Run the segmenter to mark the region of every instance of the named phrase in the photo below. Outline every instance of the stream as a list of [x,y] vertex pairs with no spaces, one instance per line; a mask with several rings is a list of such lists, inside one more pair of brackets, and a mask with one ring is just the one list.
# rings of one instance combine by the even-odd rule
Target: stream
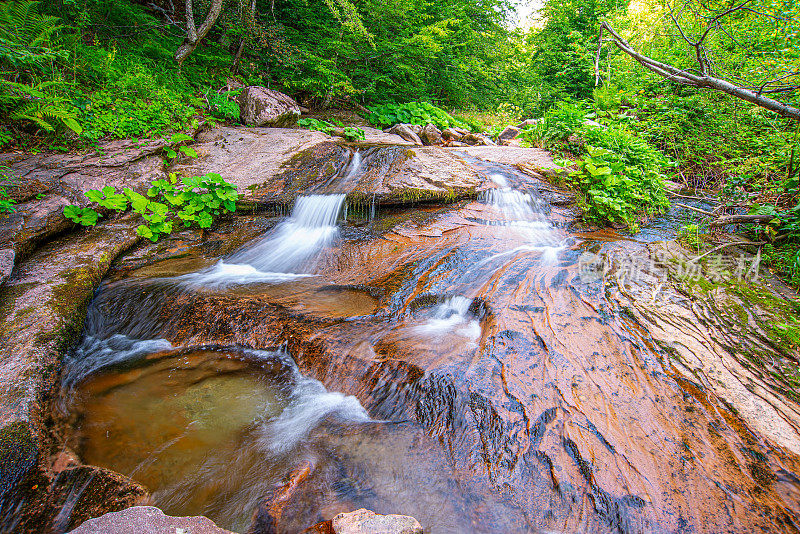
[[[215,256],[187,246],[187,252],[147,262],[122,264],[104,281],[89,308],[82,339],[66,358],[60,409],[73,425],[68,444],[85,463],[113,469],[148,487],[154,504],[170,515],[202,515],[235,532],[299,532],[334,515],[363,507],[379,513],[414,515],[429,533],[618,532],[800,532],[800,462],[797,455],[748,429],[729,404],[670,363],[670,355],[612,296],[602,277],[587,276],[583,258],[616,252],[630,257],[652,240],[673,239],[676,227],[658,219],[635,236],[574,230],[569,210],[548,204],[537,180],[506,165],[465,158],[490,184],[478,198],[449,204],[353,209],[346,194],[382,151],[354,152],[334,183],[298,197],[289,216],[268,222],[264,231],[251,224],[245,245]],[[219,241],[233,246],[237,240],[223,234]]]

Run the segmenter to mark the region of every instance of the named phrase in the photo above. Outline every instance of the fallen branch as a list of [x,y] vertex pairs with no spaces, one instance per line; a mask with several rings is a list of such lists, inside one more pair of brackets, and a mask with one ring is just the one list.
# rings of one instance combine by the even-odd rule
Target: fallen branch
[[732,224],[753,223],[767,223],[777,218],[773,215],[761,215],[751,214],[749,215],[727,215],[718,217],[716,220],[710,222],[708,226],[715,227],[724,226]]
[[705,67],[705,61],[699,52],[702,39],[696,43],[686,40],[698,49],[699,74],[693,69],[682,69],[658,61],[642,54],[637,51],[611,27],[608,21],[602,21],[600,27],[597,52],[595,58],[595,86],[599,85],[601,80],[599,63],[604,33],[610,34],[610,40],[621,50],[646,68],[666,79],[681,84],[701,88],[712,89],[726,93],[774,112],[782,116],[796,120],[800,120],[800,109],[767,97],[760,93],[732,83],[726,80],[709,75]]
[[[735,242],[732,242],[721,245],[710,250],[701,255],[696,257],[689,260],[689,263],[693,263],[701,259],[706,256],[715,252],[731,246],[749,245],[752,246],[762,246],[767,243],[763,242],[739,241]],[[760,255],[760,248],[759,253]]]
[[719,202],[718,200],[711,198],[695,196],[685,195],[680,194],[667,190],[665,190],[667,195],[685,199],[696,200],[707,202]]
[[673,205],[679,207],[691,210],[701,214],[713,217],[716,216],[714,213],[698,208],[689,205],[678,203],[673,203]]

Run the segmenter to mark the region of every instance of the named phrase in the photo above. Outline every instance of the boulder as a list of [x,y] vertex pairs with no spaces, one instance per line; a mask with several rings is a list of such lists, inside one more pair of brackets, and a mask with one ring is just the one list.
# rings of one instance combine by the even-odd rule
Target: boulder
[[427,124],[423,129],[420,137],[425,145],[440,146],[444,144],[444,140],[442,137],[442,133],[435,125],[431,124]]
[[249,86],[244,88],[236,100],[240,107],[240,116],[243,123],[250,126],[263,127],[287,127],[293,125],[301,115],[301,110],[297,103],[290,97],[277,91],[258,86]]
[[446,146],[451,147],[466,147],[471,146],[466,143],[459,141],[451,141],[446,144]]
[[406,124],[397,124],[390,128],[386,133],[397,135],[403,139],[416,145],[423,145],[423,143],[419,136]]
[[423,534],[423,529],[419,522],[413,517],[401,515],[380,515],[365,509],[360,509],[353,512],[340,514],[331,521],[334,534]]
[[409,128],[416,134],[420,136],[423,130],[423,126],[416,124],[403,124]]
[[467,144],[473,146],[491,146],[496,144],[490,139],[486,136],[482,134],[469,133],[462,138],[462,141]]
[[210,520],[204,517],[174,517],[165,515],[160,509],[149,506],[137,506],[117,512],[108,513],[100,517],[89,520],[69,534],[174,534],[178,533],[191,534],[234,534],[229,531],[218,527]]
[[512,126],[508,126],[499,134],[498,139],[499,144],[503,144],[516,138],[520,135],[522,129]]
[[518,123],[517,128],[521,129],[525,129],[529,127],[537,124],[543,120],[544,119],[538,118],[540,119],[527,119],[523,121],[519,124]]
[[442,133],[442,137],[447,141],[457,141],[461,139],[465,134],[458,131],[454,128],[446,128]]

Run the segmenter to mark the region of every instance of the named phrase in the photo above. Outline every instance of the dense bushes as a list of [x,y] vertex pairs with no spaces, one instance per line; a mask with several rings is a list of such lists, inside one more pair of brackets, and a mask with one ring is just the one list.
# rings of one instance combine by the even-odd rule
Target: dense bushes
[[669,205],[665,193],[662,174],[670,165],[669,159],[627,127],[628,117],[618,114],[604,113],[603,124],[588,120],[587,114],[598,119],[597,112],[589,114],[589,104],[564,100],[545,113],[541,120],[522,131],[521,138],[529,144],[569,155],[579,155],[578,161],[566,163],[578,167],[570,176],[570,182],[580,194],[579,200],[587,221],[603,224],[608,222],[623,224],[635,232],[642,219],[665,210]]
[[400,123],[414,124],[424,126],[428,124],[434,124],[438,129],[443,130],[451,127],[472,128],[466,122],[453,117],[443,110],[426,102],[411,102],[403,104],[389,104],[371,107],[367,116],[368,120],[373,124],[382,128]]

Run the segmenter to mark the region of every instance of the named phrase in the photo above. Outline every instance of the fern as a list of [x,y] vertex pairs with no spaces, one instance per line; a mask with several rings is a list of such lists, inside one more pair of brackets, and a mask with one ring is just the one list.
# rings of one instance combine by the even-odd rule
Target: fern
[[68,51],[58,48],[57,35],[62,28],[57,17],[42,15],[36,12],[38,2],[27,0],[0,3],[0,62],[16,70],[34,69],[41,70],[48,66],[49,62],[68,58]]
[[0,94],[0,109],[4,109],[12,121],[29,121],[47,131],[55,131],[55,125],[60,123],[77,134],[81,133],[83,129],[78,122],[74,107],[66,97],[62,96],[64,83],[52,81],[40,83],[34,86],[8,81],[0,81],[0,85],[4,86]]

